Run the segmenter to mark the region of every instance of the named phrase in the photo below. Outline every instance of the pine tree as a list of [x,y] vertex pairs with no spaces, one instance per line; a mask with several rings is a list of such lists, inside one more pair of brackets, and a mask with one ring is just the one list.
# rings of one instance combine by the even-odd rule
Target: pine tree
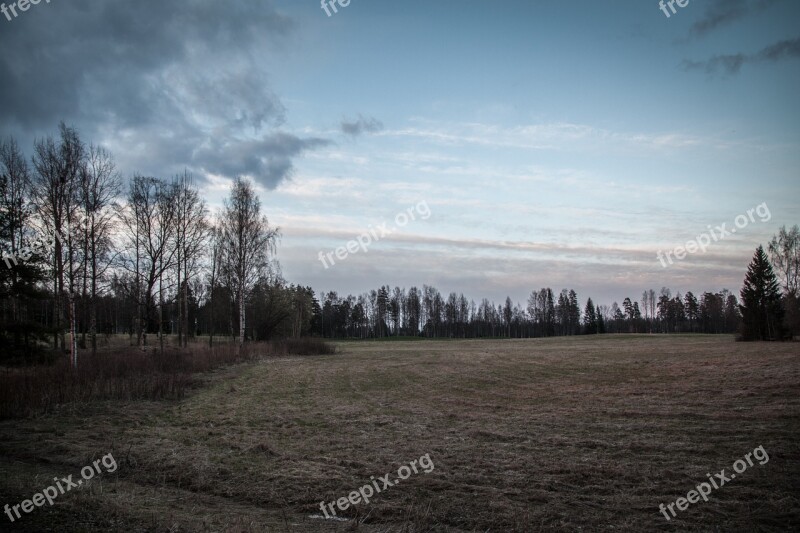
[[778,340],[782,338],[782,327],[783,311],[781,303],[780,287],[772,267],[762,246],[759,246],[749,266],[741,293],[742,306],[740,306],[742,317],[741,331],[743,340]]
[[569,311],[570,331],[569,335],[576,335],[580,333],[580,311],[577,294],[574,290],[570,290],[568,295],[569,299]]
[[584,315],[585,334],[597,334],[597,316],[595,308],[593,302],[591,298],[589,298],[586,305]]

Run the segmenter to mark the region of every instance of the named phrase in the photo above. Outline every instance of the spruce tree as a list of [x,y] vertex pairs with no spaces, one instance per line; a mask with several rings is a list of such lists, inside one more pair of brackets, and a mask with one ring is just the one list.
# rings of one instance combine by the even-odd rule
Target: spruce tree
[[597,334],[597,316],[595,307],[591,298],[589,298],[586,305],[584,315],[585,330],[585,334]]
[[740,306],[742,317],[741,333],[743,340],[780,340],[782,336],[783,310],[781,303],[780,287],[772,267],[762,246],[759,246],[749,266],[740,295],[742,302]]

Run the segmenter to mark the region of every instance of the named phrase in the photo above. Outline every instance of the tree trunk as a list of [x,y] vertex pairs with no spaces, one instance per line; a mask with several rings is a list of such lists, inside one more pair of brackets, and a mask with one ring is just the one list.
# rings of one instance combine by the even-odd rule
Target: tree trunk
[[209,304],[210,304],[209,334],[209,348],[213,347],[214,323],[214,285],[212,277],[210,300]]
[[163,337],[163,287],[161,275],[159,275],[159,303],[158,318],[159,322],[158,331],[160,350],[161,355],[163,356],[163,350],[164,346]]
[[77,369],[78,365],[77,339],[76,316],[76,307],[74,293],[70,292],[69,299],[69,311],[70,333],[70,356],[73,369]]
[[245,334],[245,304],[244,291],[242,287],[239,300],[239,339],[240,351],[243,346]]
[[188,272],[185,270],[184,275],[183,302],[183,320],[184,347],[188,347],[188,341],[190,328],[188,315],[189,311],[188,300]]
[[91,351],[92,355],[96,355],[97,349],[97,268],[96,245],[93,231],[92,242],[92,263],[90,307],[90,323],[89,327],[90,333]]

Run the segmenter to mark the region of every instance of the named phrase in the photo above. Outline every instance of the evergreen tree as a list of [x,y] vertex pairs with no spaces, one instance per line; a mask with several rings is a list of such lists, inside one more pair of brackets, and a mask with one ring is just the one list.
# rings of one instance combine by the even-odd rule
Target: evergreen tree
[[741,293],[741,303],[742,324],[741,331],[743,340],[776,340],[782,338],[782,328],[783,312],[779,284],[772,267],[762,246],[759,245],[749,266]]
[[696,327],[695,327],[698,320],[699,312],[699,303],[697,299],[691,291],[688,291],[684,297],[684,307],[685,315],[689,322],[689,328],[690,332],[695,332]]
[[569,335],[575,335],[579,334],[580,322],[580,312],[577,294],[574,290],[570,290],[568,295],[569,299],[569,314],[570,330]]
[[584,320],[585,334],[596,334],[598,330],[597,317],[596,311],[593,302],[591,298],[589,298],[586,304],[584,316]]

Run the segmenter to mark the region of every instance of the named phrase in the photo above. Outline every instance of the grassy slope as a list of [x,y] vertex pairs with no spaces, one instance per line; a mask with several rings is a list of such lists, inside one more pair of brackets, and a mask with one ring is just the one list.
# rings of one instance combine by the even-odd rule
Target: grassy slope
[[[375,478],[429,452],[436,468],[432,473],[416,475],[344,514],[366,519],[363,531],[523,531],[545,529],[697,530],[798,529],[800,520],[800,344],[742,344],[723,336],[607,336],[509,341],[342,343],[339,356],[278,358],[217,371],[206,386],[179,403],[107,403],[62,409],[57,415],[0,423],[0,505],[17,503],[50,484],[53,476],[75,475],[92,460],[112,451],[121,468],[61,497],[53,508],[38,508],[14,525],[1,513],[0,530],[79,530],[266,531],[346,531],[353,525],[307,518],[319,512],[319,502],[340,498]],[[763,444],[771,461],[751,468],[668,523],[658,511],[658,503],[670,503],[724,467],[729,474],[733,462]]]

